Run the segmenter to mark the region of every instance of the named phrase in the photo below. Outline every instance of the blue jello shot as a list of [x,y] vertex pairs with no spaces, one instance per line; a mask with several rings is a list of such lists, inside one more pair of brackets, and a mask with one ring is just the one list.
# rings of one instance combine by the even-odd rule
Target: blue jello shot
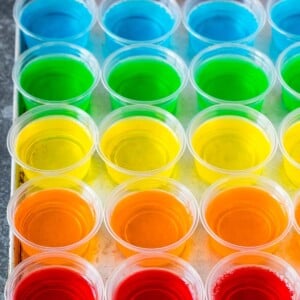
[[267,4],[267,9],[268,19],[272,29],[272,41],[270,47],[270,55],[273,60],[277,60],[279,54],[285,49],[289,46],[296,42],[300,42],[300,0],[269,0]]
[[123,46],[126,46],[138,43],[148,43],[161,45],[172,48],[171,46],[174,34],[181,21],[181,15],[180,8],[175,0],[103,0],[99,6],[98,20],[105,34],[106,51],[106,55]]
[[76,44],[84,47],[87,45],[90,32],[95,23],[96,19],[95,13],[96,11],[96,3],[92,0],[17,0],[15,3],[13,13],[15,21],[23,36],[27,48],[31,47],[44,42],[57,41],[62,41]]
[[246,0],[242,1],[236,0],[187,0],[183,7],[183,22],[189,36],[189,54],[193,56],[206,47],[225,42],[234,42],[253,46],[257,36],[265,24],[266,18],[265,10],[259,0]]

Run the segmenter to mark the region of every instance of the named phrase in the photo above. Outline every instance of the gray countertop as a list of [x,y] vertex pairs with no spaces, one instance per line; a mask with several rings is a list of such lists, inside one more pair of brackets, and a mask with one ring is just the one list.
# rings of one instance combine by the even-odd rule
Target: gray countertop
[[14,59],[14,45],[15,27],[12,15],[13,0],[1,0],[0,7],[0,175],[0,228],[1,232],[0,239],[1,246],[0,247],[0,286],[1,294],[0,299],[4,299],[3,294],[4,285],[7,278],[8,265],[9,241],[8,232],[9,234],[8,225],[6,219],[6,208],[10,193],[10,178],[11,160],[6,147],[6,138],[8,130],[11,124],[12,118],[13,86],[11,78],[11,71]]

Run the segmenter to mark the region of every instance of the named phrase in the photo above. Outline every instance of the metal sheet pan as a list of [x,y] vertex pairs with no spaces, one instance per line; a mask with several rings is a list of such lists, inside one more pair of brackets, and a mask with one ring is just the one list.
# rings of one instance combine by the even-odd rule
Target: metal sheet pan
[[[199,272],[204,282],[211,268],[221,257],[214,253],[209,246],[208,236],[200,223],[193,237],[188,254],[185,258]],[[104,280],[109,276],[111,272],[117,264],[125,259],[119,252],[114,242],[102,224],[100,235],[100,244],[94,264],[98,269]],[[199,179],[194,168],[191,155],[186,151],[177,168],[174,177],[188,187],[192,191],[200,202],[203,191],[209,186]],[[108,176],[106,172],[104,164],[99,157],[95,153],[90,173],[85,180],[96,191],[104,203],[108,195],[115,186]],[[179,104],[177,116],[185,128],[189,121],[197,112],[196,95],[189,84],[181,96]],[[296,248],[300,249],[300,245],[297,245],[295,232],[292,230],[291,232],[281,244],[275,254],[282,257],[300,272],[300,252]],[[108,95],[100,82],[93,95],[91,113],[97,124],[111,110]],[[283,171],[281,165],[281,156],[278,149],[277,155],[267,167],[262,174],[276,181],[284,187],[289,193],[292,198],[297,189],[290,184]],[[283,109],[280,99],[280,90],[278,85],[266,101],[263,111],[271,120],[277,128],[283,117],[287,112]],[[99,61],[101,68],[103,61],[103,48],[105,41],[100,29],[97,24],[93,31],[87,48],[93,52]],[[9,269],[12,270],[24,257],[19,241],[10,233],[10,260]],[[187,47],[188,44],[187,35],[182,25],[176,34],[175,43],[175,51],[184,57],[185,51],[183,46]],[[257,40],[256,47],[260,50],[268,54],[270,36],[270,29],[267,23]],[[24,180],[24,175],[21,169],[12,161],[11,188],[12,193]],[[18,92],[15,88],[14,93],[14,119],[24,111],[23,110]],[[17,29],[16,36],[16,58],[25,48],[22,38]]]

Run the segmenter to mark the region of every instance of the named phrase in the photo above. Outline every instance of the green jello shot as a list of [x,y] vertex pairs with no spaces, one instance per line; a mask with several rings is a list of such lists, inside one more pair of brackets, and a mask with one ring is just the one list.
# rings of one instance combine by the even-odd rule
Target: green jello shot
[[187,69],[185,64],[179,56],[170,50],[157,45],[137,45],[133,46],[125,47],[109,56],[104,63],[103,68],[103,83],[110,95],[111,103],[113,109],[132,104],[146,104],[160,107],[172,113],[176,113],[177,105],[180,94],[187,82]]
[[90,105],[92,93],[96,86],[99,80],[99,66],[95,57],[86,50],[77,46],[65,43],[47,43],[34,47],[24,52],[19,58],[15,64],[13,72],[13,78],[24,102],[25,109],[28,110],[36,106],[43,104],[54,104],[61,103],[74,105],[86,111],[90,111]]
[[194,57],[190,67],[190,75],[193,86],[197,94],[198,104],[199,108],[203,109],[215,104],[226,103],[233,103],[246,105],[261,111],[267,96],[275,83],[275,72],[274,67],[271,61],[268,57],[251,47],[227,43],[209,47]]
[[282,89],[282,100],[283,104],[288,111],[291,111],[295,109],[300,107],[300,43],[295,43],[282,52],[279,56],[276,65],[278,74]]

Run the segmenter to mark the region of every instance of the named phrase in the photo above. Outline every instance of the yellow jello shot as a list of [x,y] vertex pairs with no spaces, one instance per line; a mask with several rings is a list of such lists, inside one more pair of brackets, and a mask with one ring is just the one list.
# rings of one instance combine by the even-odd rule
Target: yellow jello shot
[[8,149],[11,155],[22,168],[27,179],[43,175],[51,176],[58,175],[68,175],[80,178],[84,178],[88,172],[92,155],[94,153],[97,128],[92,118],[81,109],[68,105],[48,105],[37,107],[25,113],[16,119],[8,133]]
[[171,114],[160,108],[147,105],[130,105],[116,110],[107,115],[100,124],[97,148],[99,154],[107,166],[107,171],[113,181],[120,183],[128,179],[143,176],[161,176],[170,177],[176,164],[183,154],[185,147],[185,133],[183,128],[179,121]]
[[298,108],[286,115],[286,116],[282,121],[280,125],[279,134],[279,142],[280,148],[283,158],[283,167],[286,174],[289,179],[295,187],[300,187],[300,108]]
[[205,109],[196,115],[190,123],[187,132],[189,149],[194,158],[196,168],[197,172],[202,180],[208,183],[212,183],[224,176],[235,175],[241,174],[245,172],[259,174],[262,172],[263,168],[272,158],[276,152],[277,146],[277,137],[275,129],[270,120],[261,113],[252,108],[237,104],[220,104]]

